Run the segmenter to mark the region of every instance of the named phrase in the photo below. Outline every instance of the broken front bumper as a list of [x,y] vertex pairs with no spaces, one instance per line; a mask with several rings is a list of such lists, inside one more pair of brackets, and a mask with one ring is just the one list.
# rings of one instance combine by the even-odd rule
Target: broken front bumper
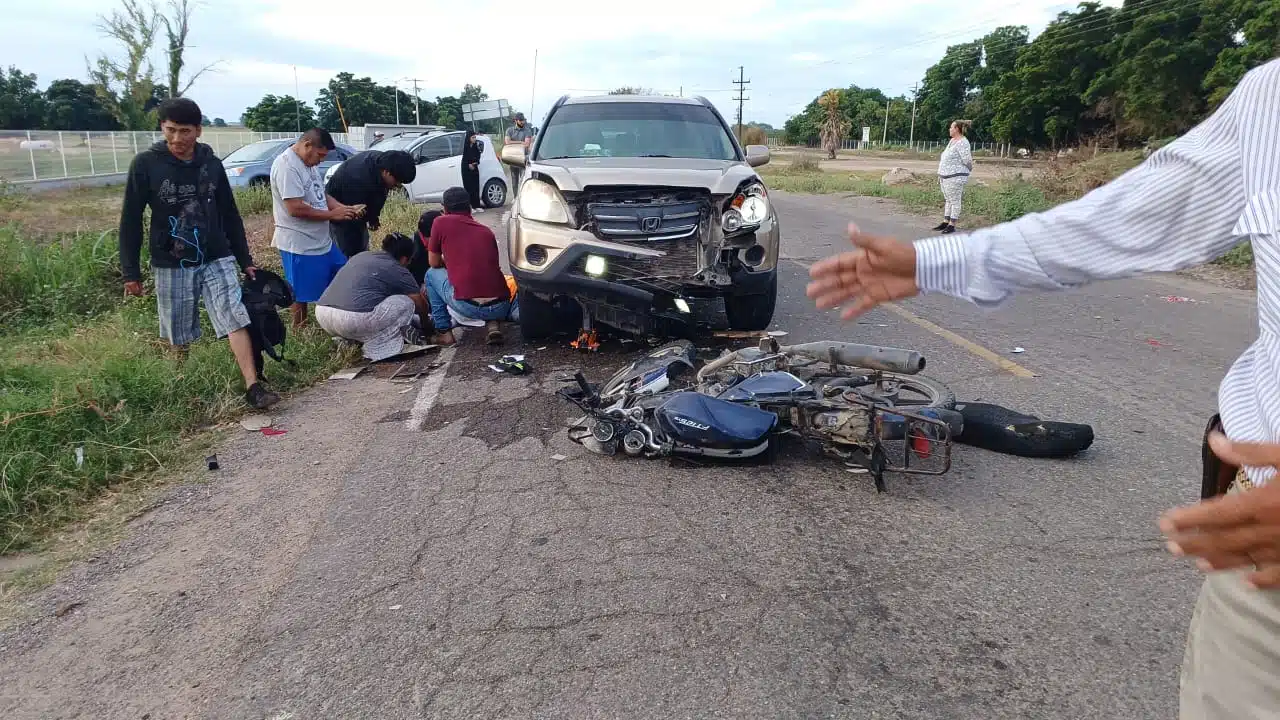
[[622,305],[637,311],[664,310],[676,298],[704,298],[735,294],[756,294],[768,291],[776,270],[777,224],[772,218],[755,235],[765,234],[758,244],[767,250],[754,268],[736,261],[732,254],[758,243],[753,239],[722,245],[721,254],[729,254],[729,261],[707,266],[699,260],[705,250],[697,237],[653,242],[610,242],[584,231],[512,217],[508,227],[510,266],[519,286],[541,295],[567,295],[577,299]]

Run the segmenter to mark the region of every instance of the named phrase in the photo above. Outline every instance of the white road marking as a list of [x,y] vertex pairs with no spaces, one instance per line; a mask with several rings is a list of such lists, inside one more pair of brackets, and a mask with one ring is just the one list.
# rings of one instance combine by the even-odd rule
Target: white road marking
[[439,367],[428,375],[423,382],[409,417],[405,422],[406,428],[413,431],[421,430],[439,394],[451,362],[456,352],[456,346],[441,348],[439,355]]

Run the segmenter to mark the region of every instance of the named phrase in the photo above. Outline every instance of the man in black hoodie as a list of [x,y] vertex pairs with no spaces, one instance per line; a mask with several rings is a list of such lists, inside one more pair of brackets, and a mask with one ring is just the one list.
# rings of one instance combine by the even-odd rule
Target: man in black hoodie
[[242,221],[222,164],[209,146],[197,142],[201,132],[202,112],[191,99],[176,98],[164,101],[157,110],[165,139],[133,158],[128,175],[120,224],[120,258],[126,295],[143,296],[139,256],[143,240],[143,211],[148,205],[151,209],[149,252],[157,293],[160,334],[184,354],[187,346],[200,337],[199,304],[201,297],[218,337],[228,337],[246,387],[246,402],[261,410],[278,402],[280,396],[264,387],[257,376],[249,333],[250,317],[241,300],[238,266],[250,278],[255,272]]
[[365,205],[365,213],[363,217],[345,221],[330,221],[331,237],[348,258],[368,249],[370,231],[376,232],[380,226],[380,214],[390,191],[413,182],[416,177],[416,166],[412,157],[408,152],[397,150],[388,151],[368,150],[355,155],[341,164],[327,183],[326,193],[343,205]]

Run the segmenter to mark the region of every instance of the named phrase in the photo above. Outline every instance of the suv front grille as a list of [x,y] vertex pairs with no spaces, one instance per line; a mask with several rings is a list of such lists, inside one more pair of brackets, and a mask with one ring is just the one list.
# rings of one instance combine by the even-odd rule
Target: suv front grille
[[697,201],[673,201],[663,202],[589,202],[586,207],[587,215],[598,236],[605,240],[628,242],[651,242],[689,237],[696,234],[703,218],[704,203]]

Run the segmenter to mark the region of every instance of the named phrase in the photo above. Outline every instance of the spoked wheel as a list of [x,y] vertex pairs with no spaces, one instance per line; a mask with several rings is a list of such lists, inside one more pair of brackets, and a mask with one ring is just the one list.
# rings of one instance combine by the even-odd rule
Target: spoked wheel
[[849,400],[859,399],[883,406],[900,408],[910,412],[925,408],[955,409],[956,399],[954,392],[940,381],[922,375],[903,375],[892,373],[869,373],[861,377],[841,378],[822,383],[826,388],[839,389],[837,397]]

